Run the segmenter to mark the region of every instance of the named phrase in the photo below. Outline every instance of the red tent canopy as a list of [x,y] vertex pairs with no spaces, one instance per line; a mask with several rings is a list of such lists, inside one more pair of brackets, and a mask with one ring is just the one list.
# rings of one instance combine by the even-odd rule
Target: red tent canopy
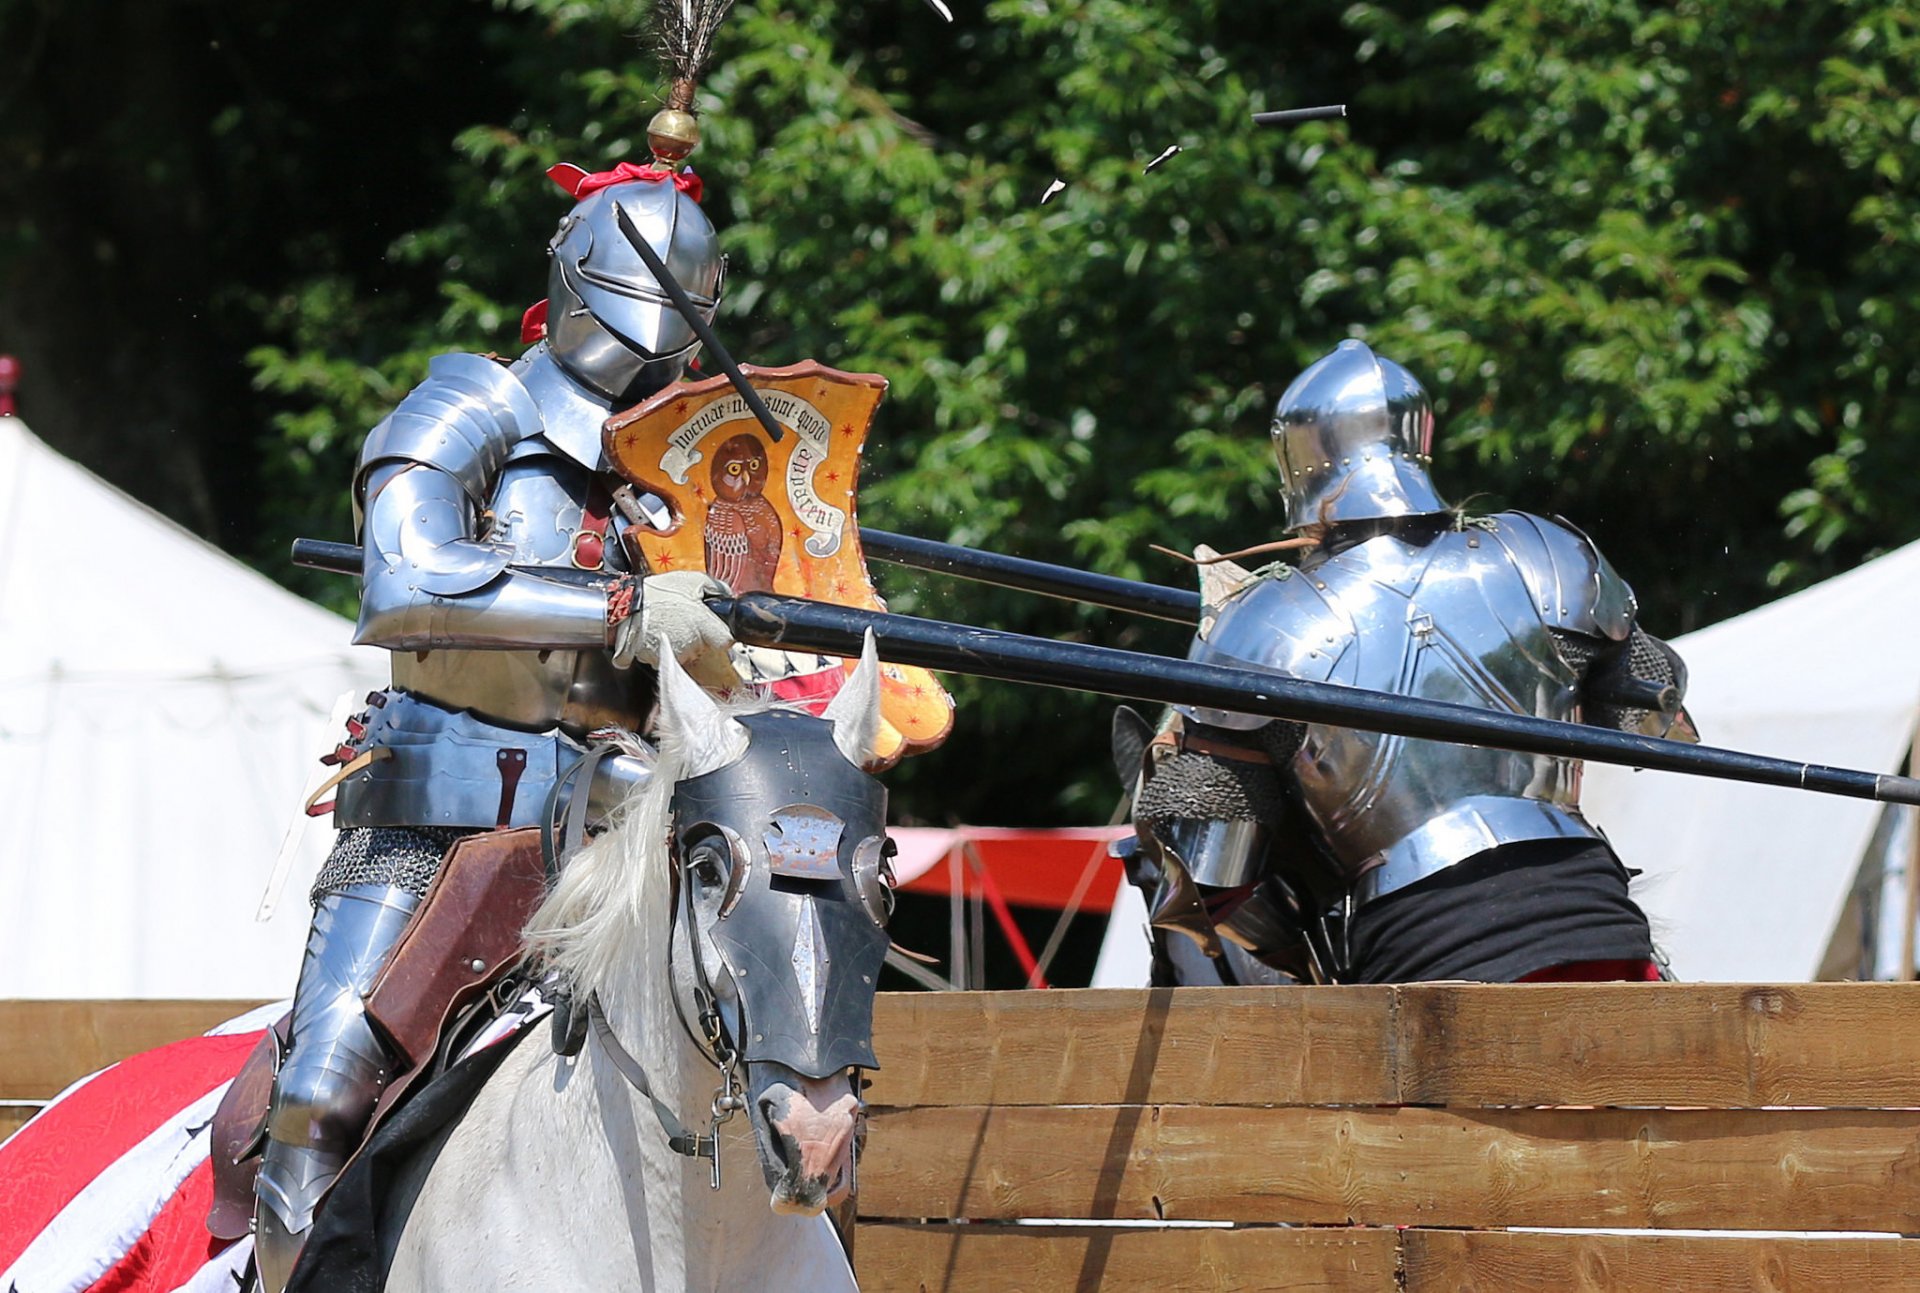
[[[1089,912],[1109,912],[1121,869],[1120,861],[1107,856],[1107,843],[1132,833],[1128,826],[1050,829],[961,827],[953,828],[896,828],[890,831],[900,850],[893,864],[901,891],[943,896],[954,892],[954,867],[966,869],[970,854],[1008,904],[1061,910],[1070,905],[1076,887],[1084,890],[1078,909]],[[1091,883],[1083,886],[1081,880],[1090,867],[1096,870]]]

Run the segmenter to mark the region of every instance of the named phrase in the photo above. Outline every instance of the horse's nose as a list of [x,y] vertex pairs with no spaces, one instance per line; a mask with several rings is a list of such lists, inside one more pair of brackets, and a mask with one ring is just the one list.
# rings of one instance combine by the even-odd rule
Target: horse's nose
[[851,1151],[862,1106],[845,1073],[824,1080],[800,1077],[767,1085],[758,1102],[766,1124],[779,1138],[785,1151],[787,1174],[798,1201],[812,1204],[814,1195],[821,1205],[831,1204],[846,1194],[852,1183]]

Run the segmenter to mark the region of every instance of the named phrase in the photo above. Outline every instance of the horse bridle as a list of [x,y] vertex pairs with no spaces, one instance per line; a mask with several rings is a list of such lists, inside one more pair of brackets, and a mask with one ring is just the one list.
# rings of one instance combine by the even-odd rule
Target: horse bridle
[[[719,1128],[747,1107],[738,1071],[740,1051],[726,1035],[718,999],[697,944],[697,924],[692,907],[691,886],[684,874],[694,863],[679,861],[678,839],[674,839],[673,895],[670,901],[667,962],[668,990],[678,1021],[701,1054],[722,1077],[710,1104],[710,1118],[705,1133],[690,1132],[674,1111],[655,1092],[643,1065],[618,1041],[596,991],[586,1001],[588,1028],[621,1077],[649,1101],[671,1151],[686,1157],[709,1159],[712,1189],[719,1190],[723,1179],[718,1147]],[[556,881],[565,860],[577,850],[585,834],[586,789],[596,765],[617,747],[603,744],[593,749],[556,782],[541,822],[543,854],[550,885]],[[697,1016],[704,1039],[689,1024],[673,970],[682,905],[685,909]],[[556,805],[565,785],[580,781],[568,807],[567,819],[558,840],[553,829]]]

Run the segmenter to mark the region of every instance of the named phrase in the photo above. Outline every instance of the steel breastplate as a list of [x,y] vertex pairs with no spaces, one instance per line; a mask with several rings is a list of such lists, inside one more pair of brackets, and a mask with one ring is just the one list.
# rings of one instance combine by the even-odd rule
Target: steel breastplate
[[[1518,569],[1493,533],[1470,526],[1417,546],[1395,535],[1381,535],[1312,565],[1261,581],[1226,604],[1205,641],[1195,643],[1193,657],[1403,695],[1562,720],[1578,719],[1576,672],[1561,656]],[[1360,887],[1362,898],[1388,892],[1500,844],[1542,838],[1594,836],[1578,810],[1580,764],[1576,761],[1311,724],[1292,768],[1305,809],[1349,879],[1380,872]]]

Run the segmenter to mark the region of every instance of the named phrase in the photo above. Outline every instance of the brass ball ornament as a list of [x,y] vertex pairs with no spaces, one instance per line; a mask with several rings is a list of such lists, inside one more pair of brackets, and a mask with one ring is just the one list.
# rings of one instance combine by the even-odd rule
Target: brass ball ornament
[[647,126],[648,143],[657,161],[667,167],[676,167],[694,152],[700,142],[701,136],[697,118],[690,112],[668,107],[656,113]]

